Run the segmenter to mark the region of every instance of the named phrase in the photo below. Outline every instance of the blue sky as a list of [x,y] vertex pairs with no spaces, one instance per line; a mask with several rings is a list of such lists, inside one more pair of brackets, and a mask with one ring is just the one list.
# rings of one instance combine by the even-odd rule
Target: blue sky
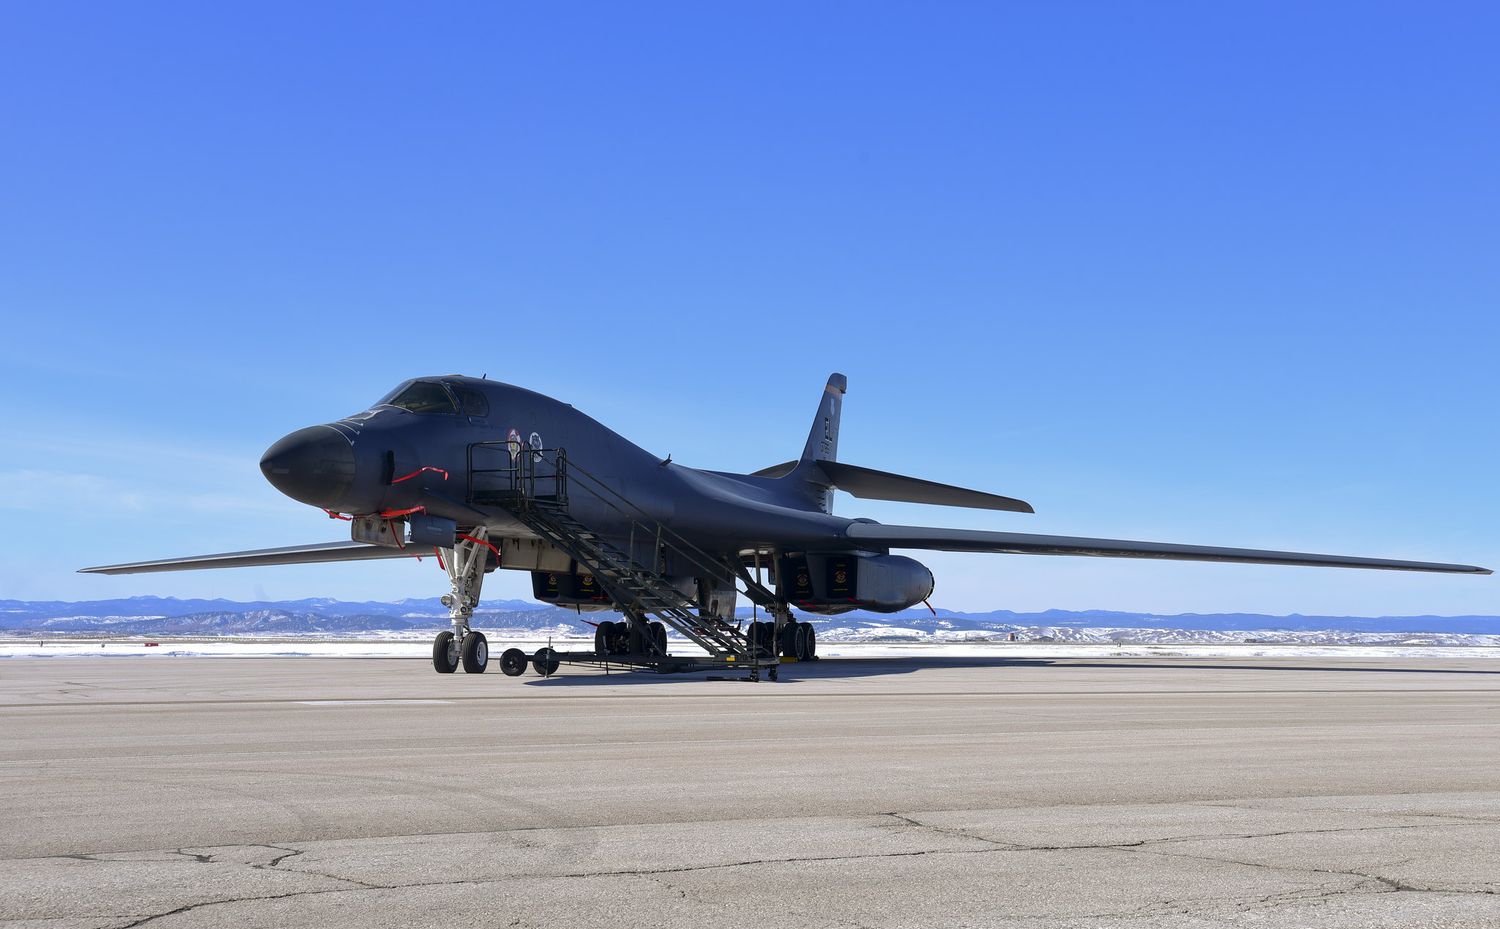
[[[1036,516],[839,500],[839,512],[892,521],[1500,564],[1496,351],[1500,344],[1500,13],[1481,4],[1010,4],[354,5],[11,4],[0,27],[0,386],[8,399],[0,465],[0,597],[81,599],[130,595],[398,598],[442,591],[434,564],[315,566],[116,578],[73,575],[81,564],[338,539],[344,527],[275,494],[256,469],[260,452],[286,431],[358,410],[413,373],[486,374],[566,399],[651,449],[703,467],[751,470],[794,455],[829,371],[849,374],[841,458],[1029,499]],[[1500,579],[1348,571],[938,554],[936,605],[954,609],[1116,608],[1161,611],[1500,614]],[[525,575],[494,575],[491,596],[522,595]]]

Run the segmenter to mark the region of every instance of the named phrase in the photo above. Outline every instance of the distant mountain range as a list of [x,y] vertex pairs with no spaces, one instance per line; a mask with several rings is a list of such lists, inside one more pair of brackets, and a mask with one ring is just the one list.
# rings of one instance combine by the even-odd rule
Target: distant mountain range
[[[921,609],[892,614],[853,612],[834,617],[801,616],[815,624],[824,640],[863,641],[1039,641],[1139,643],[1301,642],[1311,644],[1439,644],[1500,646],[1500,616],[1423,616],[1353,617],[1246,614],[1185,614],[1169,616],[1115,611],[963,612]],[[136,597],[124,599],[74,602],[0,600],[0,633],[11,635],[212,636],[427,636],[447,625],[447,611],[436,598],[381,602],[347,602],[321,598],[287,601],[237,601]],[[614,614],[582,614],[526,600],[488,601],[476,614],[474,626],[497,634],[567,636],[592,634],[592,624]]]

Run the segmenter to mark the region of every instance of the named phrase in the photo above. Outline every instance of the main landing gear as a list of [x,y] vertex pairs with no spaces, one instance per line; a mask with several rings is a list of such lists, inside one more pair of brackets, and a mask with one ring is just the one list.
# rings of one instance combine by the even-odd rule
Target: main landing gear
[[770,621],[752,622],[746,630],[746,637],[751,646],[759,649],[761,654],[768,658],[780,657],[805,662],[817,660],[816,647],[816,632],[812,623],[795,621],[788,613],[780,623]]
[[[442,562],[450,581],[450,593],[442,598],[442,603],[449,608],[452,630],[439,633],[433,642],[433,664],[437,673],[452,674],[461,666],[466,673],[483,673],[487,668],[489,656],[487,641],[483,634],[470,628],[469,621],[479,600],[487,562],[492,550],[486,540],[487,530],[478,526],[468,537],[456,542]],[[506,671],[502,656],[502,670]]]

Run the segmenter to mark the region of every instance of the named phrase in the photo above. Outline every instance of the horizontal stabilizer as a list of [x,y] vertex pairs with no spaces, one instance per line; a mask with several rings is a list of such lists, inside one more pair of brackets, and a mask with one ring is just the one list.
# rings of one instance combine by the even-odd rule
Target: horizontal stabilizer
[[1031,505],[1021,500],[833,461],[819,461],[818,466],[828,477],[832,485],[859,498],[1029,513],[1035,512]]
[[1112,557],[1305,566],[1338,567],[1489,575],[1490,569],[1465,565],[1277,551],[988,531],[883,525],[876,523],[853,523],[846,531],[846,538],[861,547],[887,549],[892,548],[971,552]]
[[415,548],[398,549],[356,542],[335,542],[309,545],[205,555],[114,565],[84,568],[78,572],[115,575],[217,568],[323,563],[422,556],[430,553],[431,549]]

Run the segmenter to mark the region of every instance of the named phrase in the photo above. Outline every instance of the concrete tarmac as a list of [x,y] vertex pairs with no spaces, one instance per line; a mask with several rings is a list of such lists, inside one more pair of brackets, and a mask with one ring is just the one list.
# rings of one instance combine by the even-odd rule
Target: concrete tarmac
[[557,678],[437,675],[424,663],[397,659],[11,659],[0,663],[0,925],[22,927],[578,926],[1057,927],[1500,927],[1500,661],[867,659],[788,667],[778,685],[567,670]]

